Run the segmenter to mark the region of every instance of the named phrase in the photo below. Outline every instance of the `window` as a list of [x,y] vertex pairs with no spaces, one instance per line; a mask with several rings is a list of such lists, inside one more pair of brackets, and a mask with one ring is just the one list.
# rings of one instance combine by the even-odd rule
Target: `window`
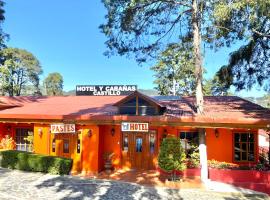
[[128,151],[128,134],[125,134],[123,137],[123,151]]
[[55,137],[52,142],[52,152],[55,152],[56,148],[56,142]]
[[137,137],[136,140],[136,152],[142,152],[142,138],[141,137]]
[[63,142],[63,153],[69,153],[69,140],[68,139],[64,139]]
[[80,153],[80,139],[78,139],[77,142],[77,153]]
[[131,115],[142,115],[140,116],[149,115],[156,115],[160,114],[158,106],[157,106],[150,102],[140,97],[136,96],[135,97],[120,105],[119,108],[119,112],[120,114]]
[[27,137],[29,136],[33,136],[33,130],[29,128],[17,128],[16,131],[15,141],[16,143],[16,150],[24,151],[28,151],[31,152],[32,150],[33,143],[32,145],[31,142],[26,140]]
[[149,140],[150,154],[154,154],[155,152],[156,138],[156,131],[154,130],[150,130],[149,133]]
[[185,149],[187,157],[191,154],[194,149],[194,145],[197,146],[199,145],[199,136],[198,132],[187,132],[181,131],[179,136],[180,138],[182,147]]
[[255,153],[254,137],[254,133],[234,133],[234,160],[237,161],[255,161]]

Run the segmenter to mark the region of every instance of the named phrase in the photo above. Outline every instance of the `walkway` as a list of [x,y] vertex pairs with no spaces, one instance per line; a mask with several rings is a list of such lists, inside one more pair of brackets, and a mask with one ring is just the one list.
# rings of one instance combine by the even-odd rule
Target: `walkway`
[[0,200],[15,200],[20,199],[27,200],[38,199],[36,200],[45,199],[65,199],[106,200],[130,200],[134,199],[143,200],[154,199],[160,200],[175,199],[184,200],[199,199],[206,200],[211,199],[224,200],[241,199],[239,200],[250,199],[258,200],[269,199],[265,196],[256,194],[232,193],[226,193],[208,192],[196,189],[181,189],[183,190],[170,189],[162,187],[148,187],[137,184],[125,183],[118,181],[99,180],[91,179],[85,179],[77,177],[67,176],[59,176],[37,173],[31,173],[5,169],[0,168]]

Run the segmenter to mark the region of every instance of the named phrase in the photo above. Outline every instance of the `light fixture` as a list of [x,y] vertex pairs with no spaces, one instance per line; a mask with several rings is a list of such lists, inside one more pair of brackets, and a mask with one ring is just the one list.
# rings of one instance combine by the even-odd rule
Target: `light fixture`
[[114,136],[115,134],[115,128],[112,128],[111,131],[111,135]]
[[42,128],[39,128],[38,131],[38,135],[41,137],[43,133],[43,132]]
[[168,133],[167,134],[167,129],[164,129],[163,134],[163,138],[166,138]]
[[87,133],[88,138],[89,137],[92,137],[92,130],[90,128]]
[[215,137],[218,138],[219,137],[219,133],[218,129],[215,129]]

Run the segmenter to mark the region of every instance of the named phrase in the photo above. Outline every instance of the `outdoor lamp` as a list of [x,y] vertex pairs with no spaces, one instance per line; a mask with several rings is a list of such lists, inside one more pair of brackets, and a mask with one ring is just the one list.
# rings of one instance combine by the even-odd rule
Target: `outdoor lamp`
[[39,128],[38,131],[38,135],[41,137],[43,133],[43,132],[42,128]]
[[219,137],[219,133],[218,129],[215,129],[215,137],[218,138]]
[[88,138],[89,137],[92,137],[92,130],[90,128],[87,133]]
[[111,131],[111,135],[114,136],[115,134],[115,128],[112,128]]

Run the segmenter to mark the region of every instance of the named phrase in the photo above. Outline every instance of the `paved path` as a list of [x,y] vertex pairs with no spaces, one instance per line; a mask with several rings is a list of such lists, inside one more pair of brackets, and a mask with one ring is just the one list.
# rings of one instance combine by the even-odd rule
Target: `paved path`
[[110,200],[125,199],[130,200],[134,199],[143,200],[153,199],[158,200],[177,199],[181,200],[198,199],[204,200],[213,199],[223,200],[242,199],[246,199],[259,200],[268,199],[266,196],[260,195],[237,193],[226,193],[208,192],[201,190],[177,190],[158,187],[159,188],[150,187],[146,187],[135,184],[112,181],[87,179],[81,179],[77,177],[67,176],[57,176],[45,174],[23,172],[15,170],[13,171],[0,168],[0,200],[35,199],[36,200],[43,199],[52,199],[50,200],[59,199],[75,199],[104,200],[102,199]]

